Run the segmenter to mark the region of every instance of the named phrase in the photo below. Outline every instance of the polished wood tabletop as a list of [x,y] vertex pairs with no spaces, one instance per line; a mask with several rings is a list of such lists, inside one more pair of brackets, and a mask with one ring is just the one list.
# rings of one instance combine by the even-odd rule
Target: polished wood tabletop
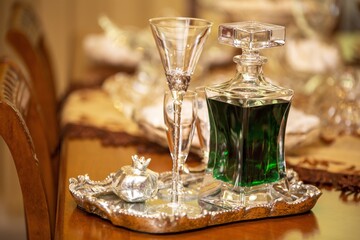
[[[180,233],[170,234],[152,234],[139,232],[116,226],[109,221],[88,213],[78,208],[69,191],[69,178],[87,174],[93,180],[102,180],[112,172],[116,171],[122,166],[131,164],[131,156],[138,151],[136,146],[118,147],[103,146],[99,140],[73,139],[65,138],[63,142],[60,175],[56,235],[56,239],[134,239],[138,240],[143,239],[233,239],[313,239],[360,239],[360,203],[357,196],[344,194],[339,191],[322,189],[322,195],[313,209],[306,213],[297,215],[239,222]],[[170,170],[171,166],[170,155],[163,153],[146,153],[146,157],[153,158],[149,168],[158,172]]]

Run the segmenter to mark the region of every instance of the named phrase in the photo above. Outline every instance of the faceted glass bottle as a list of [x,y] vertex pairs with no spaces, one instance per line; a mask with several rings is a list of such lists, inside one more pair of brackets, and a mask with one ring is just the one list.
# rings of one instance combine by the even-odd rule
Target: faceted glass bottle
[[242,49],[242,54],[234,57],[234,62],[238,65],[235,77],[228,81],[214,86],[207,87],[206,91],[210,122],[210,152],[207,173],[212,177],[206,176],[201,196],[203,200],[223,206],[236,206],[240,204],[265,203],[272,201],[278,196],[287,192],[286,171],[284,152],[284,146],[285,128],[293,94],[292,90],[276,86],[267,81],[262,72],[262,65],[266,62],[266,58],[259,55],[259,50],[283,45],[285,41],[285,27],[255,22],[242,22],[219,25],[219,42]]

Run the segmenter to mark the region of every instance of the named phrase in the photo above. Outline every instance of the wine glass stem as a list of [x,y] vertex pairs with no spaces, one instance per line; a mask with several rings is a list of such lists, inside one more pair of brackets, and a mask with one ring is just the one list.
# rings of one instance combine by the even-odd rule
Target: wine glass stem
[[[181,163],[180,162],[180,148],[181,140],[180,142],[181,132],[181,119],[182,103],[181,99],[173,99],[174,109],[174,121],[175,125],[174,134],[174,153],[173,166],[172,173],[173,177],[172,184],[172,190],[171,199],[172,203],[179,203],[180,199],[179,195],[181,190],[180,167]],[[180,95],[177,95],[177,98],[180,98]]]

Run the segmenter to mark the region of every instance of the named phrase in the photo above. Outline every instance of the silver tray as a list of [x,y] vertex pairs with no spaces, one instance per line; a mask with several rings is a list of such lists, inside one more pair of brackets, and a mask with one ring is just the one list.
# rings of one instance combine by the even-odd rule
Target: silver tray
[[[292,177],[290,184],[293,189],[296,189],[297,198],[293,201],[285,200],[281,197],[268,204],[262,204],[250,206],[241,206],[231,209],[226,209],[201,201],[194,200],[190,203],[200,208],[202,213],[194,215],[185,213],[177,214],[173,214],[155,213],[147,210],[156,205],[164,202],[158,196],[143,203],[129,203],[122,200],[112,192],[111,185],[115,174],[112,173],[102,181],[94,181],[90,179],[88,175],[80,175],[76,178],[69,178],[69,189],[79,208],[96,215],[109,220],[115,225],[138,231],[150,233],[172,233],[204,228],[210,226],[234,222],[257,219],[274,217],[298,214],[306,212],[313,208],[321,194],[320,190],[314,186],[305,184],[297,179],[297,174],[295,173],[296,178]],[[169,178],[169,172],[160,173],[160,180]],[[201,175],[196,175],[190,180],[198,183],[201,179]],[[294,174],[289,175],[294,176]]]

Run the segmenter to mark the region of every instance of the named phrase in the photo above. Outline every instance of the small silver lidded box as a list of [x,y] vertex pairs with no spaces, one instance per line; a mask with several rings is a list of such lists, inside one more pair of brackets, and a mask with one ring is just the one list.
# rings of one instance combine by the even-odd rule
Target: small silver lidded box
[[132,166],[127,165],[122,167],[119,171],[115,173],[113,180],[112,187],[113,192],[123,200],[127,202],[143,202],[155,196],[157,192],[158,188],[158,180],[159,174],[147,168],[151,160],[151,158],[140,157],[136,155],[132,155]]

